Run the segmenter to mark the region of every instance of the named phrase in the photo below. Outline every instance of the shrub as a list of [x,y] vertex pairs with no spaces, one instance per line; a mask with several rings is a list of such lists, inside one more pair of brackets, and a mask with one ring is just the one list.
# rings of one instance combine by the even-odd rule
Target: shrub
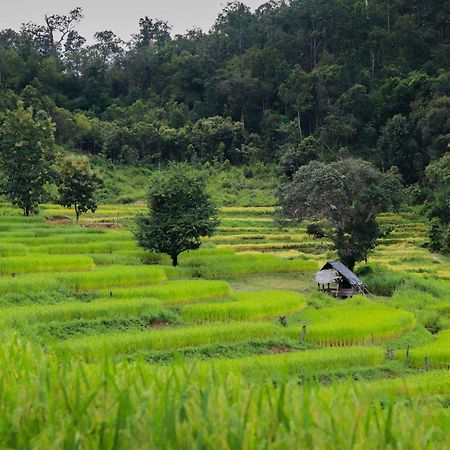
[[312,223],[307,226],[306,230],[308,235],[309,235],[317,239],[326,237],[326,233],[324,229],[320,224],[316,223]]

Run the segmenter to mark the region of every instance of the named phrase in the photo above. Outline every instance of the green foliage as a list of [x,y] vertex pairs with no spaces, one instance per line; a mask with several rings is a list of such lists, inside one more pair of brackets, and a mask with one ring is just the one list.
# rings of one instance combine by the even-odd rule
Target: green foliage
[[281,185],[279,189],[279,199],[282,209],[282,215],[288,218],[300,221],[305,219],[318,220],[325,219],[330,221],[334,229],[329,235],[343,263],[353,269],[356,262],[366,260],[369,253],[376,245],[377,239],[381,236],[376,216],[390,207],[398,201],[398,193],[401,186],[398,177],[393,173],[381,173],[369,163],[354,159],[346,159],[330,164],[314,162],[300,168],[295,174],[292,181]]
[[435,217],[430,222],[428,233],[429,238],[430,242],[430,247],[431,251],[436,252],[440,252],[444,247],[444,233],[442,225],[439,219]]
[[154,252],[168,254],[171,258],[174,266],[178,266],[178,256],[185,251],[199,249],[201,245],[200,238],[212,235],[218,224],[217,211],[206,191],[205,181],[191,172],[186,165],[171,165],[166,171],[157,175],[151,185],[148,199],[149,213],[145,215],[138,215],[137,220],[138,229],[135,235],[140,246]]
[[[312,275],[325,258],[335,257],[306,233],[309,223],[277,225],[274,207],[232,207],[219,210],[224,223],[201,249],[181,254],[182,269],[165,266],[169,259],[159,254],[148,254],[145,267],[139,263],[145,252],[137,248],[127,225],[143,205],[101,205],[94,215],[86,213],[81,226],[53,224],[45,220],[66,213],[59,205],[42,205],[42,216],[22,218],[16,209],[2,205],[0,216],[2,239],[0,265],[0,322],[4,339],[0,351],[2,410],[1,447],[50,448],[56,446],[129,448],[130,443],[143,447],[223,446],[254,449],[268,444],[282,448],[320,446],[365,447],[447,447],[447,419],[444,408],[448,403],[449,384],[446,369],[449,365],[447,331],[450,326],[448,278],[450,267],[446,256],[430,254],[426,247],[426,221],[413,210],[379,215],[380,226],[392,230],[373,254],[374,264],[356,268],[373,293],[393,295],[387,298],[361,296],[344,302],[316,291]],[[276,254],[236,253],[257,246],[267,252],[277,244],[289,248]],[[259,167],[229,170],[250,177],[260,177]],[[189,278],[193,277],[229,278],[229,282]],[[19,273],[11,278],[12,270],[24,272],[47,270],[51,273]],[[229,411],[245,411],[239,421]],[[118,218],[122,226],[109,228]],[[92,268],[92,260],[106,267]],[[424,372],[426,356],[430,372]]]
[[429,196],[429,200],[427,205],[428,213],[431,219],[428,232],[431,250],[435,252],[450,252],[450,152],[447,152],[438,160],[429,165],[426,170],[426,181],[432,193]]
[[380,168],[384,171],[395,165],[399,169],[401,174],[408,184],[417,181],[423,177],[423,162],[415,140],[414,139],[406,118],[401,115],[396,115],[387,121],[385,125],[381,130],[377,145],[377,156],[380,160],[379,163]]
[[30,109],[24,109],[23,104],[19,102],[17,108],[7,112],[0,130],[0,157],[5,178],[2,189],[13,204],[23,209],[25,215],[28,216],[35,211],[44,198],[46,184],[50,182],[53,176],[52,165],[55,157],[53,148],[54,140],[53,132],[54,128],[52,122],[44,111],[34,111]]
[[[418,14],[416,5],[397,1],[366,2],[351,0],[328,0],[322,3],[273,2],[256,11],[238,3],[225,6],[210,33],[190,32],[180,38],[171,36],[169,23],[144,17],[139,20],[139,31],[126,43],[110,30],[97,32],[90,43],[76,30],[84,12],[78,7],[66,14],[51,14],[40,23],[25,22],[19,31],[3,30],[0,36],[0,63],[1,67],[0,112],[13,108],[19,97],[26,106],[47,110],[56,124],[56,139],[59,144],[122,163],[146,162],[154,164],[173,160],[199,162],[228,161],[234,164],[277,161],[278,157],[286,153],[293,164],[306,164],[310,159],[337,160],[342,152],[369,160],[387,170],[396,164],[408,183],[421,180],[424,167],[448,151],[450,78],[447,54],[449,39],[442,27],[443,0],[433,0],[422,5]],[[315,140],[314,151],[302,148],[302,143],[309,138]]]
[[78,222],[81,214],[90,211],[94,213],[97,208],[96,194],[101,185],[102,181],[98,174],[91,169],[86,158],[73,156],[65,158],[59,162],[58,191],[59,194],[58,203],[65,207],[73,207],[76,215],[76,221]]
[[286,376],[312,373],[332,363],[333,367],[374,366],[383,358],[383,352],[372,348],[322,350],[314,355],[310,352],[267,356],[259,364],[257,358],[233,361],[233,368],[224,361],[217,361],[216,370],[210,370],[204,365],[163,367],[142,362],[123,365],[107,361],[102,364],[88,364],[62,360],[15,339],[9,340],[0,355],[1,366],[5,368],[2,408],[4,425],[0,432],[0,443],[25,448],[38,444],[47,448],[58,442],[93,448],[102,442],[105,447],[127,448],[131,441],[137,447],[174,448],[219,447],[257,449],[263,442],[279,448],[333,448],[337,443],[346,448],[387,448],[401,444],[408,448],[448,447],[448,415],[444,408],[448,402],[449,381],[448,371],[442,370],[384,380],[356,382],[352,380],[322,386],[313,381],[300,385],[297,379],[290,379]]
[[320,224],[316,223],[312,223],[307,226],[306,230],[308,234],[309,235],[317,239],[326,237],[326,233],[324,229]]
[[282,157],[281,161],[285,175],[291,179],[300,167],[306,165],[312,161],[318,159],[320,149],[317,141],[313,136],[309,136],[296,145],[288,145],[286,151]]
[[364,282],[366,283],[370,292],[375,295],[380,296],[392,296],[396,289],[402,286],[407,280],[405,274],[389,270],[379,266],[368,266],[361,269],[360,273],[363,277]]

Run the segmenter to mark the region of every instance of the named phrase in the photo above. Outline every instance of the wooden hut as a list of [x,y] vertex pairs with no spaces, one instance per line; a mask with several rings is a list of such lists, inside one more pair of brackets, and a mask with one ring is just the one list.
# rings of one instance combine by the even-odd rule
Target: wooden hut
[[365,294],[367,291],[366,285],[349,269],[344,264],[339,261],[328,261],[316,275],[315,279],[318,285],[319,290],[339,298],[347,298],[357,294]]

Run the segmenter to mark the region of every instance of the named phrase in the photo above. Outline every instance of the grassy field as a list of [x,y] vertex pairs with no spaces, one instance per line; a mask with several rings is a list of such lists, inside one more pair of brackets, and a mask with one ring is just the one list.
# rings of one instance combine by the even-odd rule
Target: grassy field
[[101,206],[96,214],[85,214],[77,227],[71,212],[54,205],[45,205],[38,216],[26,218],[5,204],[0,205],[0,326],[3,339],[0,349],[0,448],[222,448],[226,449],[293,448],[445,448],[449,446],[450,356],[450,260],[427,252],[425,222],[412,211],[382,215],[381,222],[392,230],[367,263],[356,268],[367,283],[372,295],[341,301],[317,292],[313,274],[326,260],[336,258],[330,242],[308,236],[305,223],[278,225],[271,204],[257,201],[258,206],[223,206],[218,234],[205,241],[201,250],[181,255],[179,268],[172,268],[167,256],[144,253],[133,241],[132,227],[134,215],[144,207],[139,203]]

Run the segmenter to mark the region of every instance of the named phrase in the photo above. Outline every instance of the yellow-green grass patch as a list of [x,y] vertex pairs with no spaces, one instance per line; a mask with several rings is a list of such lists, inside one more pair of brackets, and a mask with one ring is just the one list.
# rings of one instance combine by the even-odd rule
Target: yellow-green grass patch
[[241,292],[234,294],[230,301],[210,303],[202,303],[183,307],[181,314],[184,321],[199,322],[227,321],[246,320],[258,320],[275,318],[281,316],[287,316],[303,310],[306,305],[306,300],[304,296],[296,292],[283,291],[277,290],[265,291]]
[[208,299],[221,299],[231,295],[231,289],[229,284],[223,281],[207,280],[178,280],[176,281],[171,281],[152,286],[139,287],[135,288],[117,288],[106,291],[102,291],[99,295],[107,296],[111,294],[114,299],[129,298],[137,298],[152,297],[160,299],[166,304],[178,304],[196,302],[202,301]]
[[61,288],[67,289],[73,292],[79,292],[97,290],[118,287],[124,287],[143,286],[158,283],[163,281],[167,278],[162,268],[154,266],[117,266],[100,268],[87,272],[23,275],[13,278],[8,278],[4,277],[0,278],[0,293],[13,293],[38,292],[48,290],[57,290]]
[[243,373],[247,376],[258,377],[265,377],[272,375],[292,376],[307,371],[314,372],[323,370],[330,371],[354,367],[373,367],[382,364],[385,358],[384,350],[374,347],[353,347],[351,348],[329,348],[314,350],[308,350],[300,352],[284,353],[269,355],[261,355],[235,359],[221,359],[213,360],[207,363],[202,363],[200,367],[212,366],[233,371],[239,371]]
[[[302,319],[302,324],[306,325],[305,341],[319,345],[328,346],[339,346],[369,344],[398,337],[415,327],[416,321],[414,315],[409,312],[376,305],[359,305],[353,304],[349,306],[340,306],[316,310],[305,310]],[[294,330],[292,335],[298,335],[298,331]]]
[[62,255],[58,256],[29,256],[16,257],[6,257],[0,258],[0,276],[9,276],[15,274],[20,274],[46,272],[66,272],[91,270],[95,268],[95,265],[91,257],[85,256],[66,256]]
[[161,303],[158,299],[126,299],[116,300],[107,299],[90,302],[74,302],[62,303],[55,305],[47,305],[16,307],[6,308],[0,309],[0,322],[4,327],[11,326],[25,326],[30,323],[49,322],[60,322],[74,320],[89,320],[101,318],[104,319],[138,317],[154,314],[162,310]]
[[[410,351],[410,358],[409,362],[411,366],[418,368],[426,368],[426,363],[425,359],[427,358],[429,368],[437,369],[442,368],[450,368],[450,330],[445,330],[438,334],[435,341],[429,344],[416,348],[412,348]],[[401,358],[405,358],[403,354]]]
[[116,333],[105,336],[91,336],[67,340],[56,348],[63,353],[70,353],[86,357],[90,359],[99,358],[109,355],[130,354],[145,351],[151,351],[172,350],[219,343],[261,339],[274,337],[280,334],[280,327],[268,322],[229,322],[187,327],[154,329],[147,332],[129,333]]

